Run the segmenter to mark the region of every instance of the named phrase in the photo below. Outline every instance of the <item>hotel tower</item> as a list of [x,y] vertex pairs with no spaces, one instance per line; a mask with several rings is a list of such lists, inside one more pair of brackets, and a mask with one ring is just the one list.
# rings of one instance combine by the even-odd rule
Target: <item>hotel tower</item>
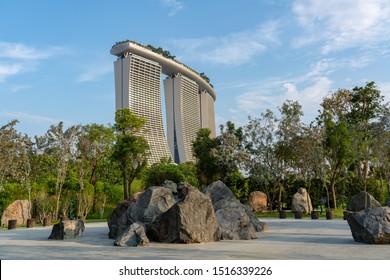
[[[147,122],[142,132],[150,147],[149,165],[159,162],[161,158],[170,158],[176,163],[194,161],[192,150],[192,143],[195,139],[197,131],[201,128],[209,128],[211,132],[211,137],[215,137],[215,125],[214,104],[216,95],[211,85],[207,82],[196,72],[187,66],[175,60],[167,58],[138,43],[126,40],[115,44],[110,53],[118,57],[114,64],[116,106],[116,110],[127,108],[140,117],[146,118]],[[161,93],[162,74],[167,76],[164,81],[166,124],[166,136],[163,121]]]

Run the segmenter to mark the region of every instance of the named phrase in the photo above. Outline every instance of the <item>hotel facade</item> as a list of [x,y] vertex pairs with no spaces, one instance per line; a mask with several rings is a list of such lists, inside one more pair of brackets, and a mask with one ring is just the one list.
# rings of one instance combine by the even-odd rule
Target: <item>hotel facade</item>
[[[211,137],[215,137],[215,122],[214,103],[216,99],[216,94],[210,84],[206,81],[196,72],[187,66],[181,63],[163,56],[138,43],[130,41],[124,41],[114,45],[111,50],[111,54],[117,56],[114,66],[116,104],[116,110],[127,108],[140,117],[146,118],[147,122],[142,132],[150,147],[149,165],[159,162],[161,158],[170,158],[176,163],[194,161],[192,150],[192,143],[195,139],[197,131],[201,128],[209,128],[211,132]],[[164,87],[165,100],[166,129],[164,126],[162,104],[162,75],[166,76],[163,83]]]

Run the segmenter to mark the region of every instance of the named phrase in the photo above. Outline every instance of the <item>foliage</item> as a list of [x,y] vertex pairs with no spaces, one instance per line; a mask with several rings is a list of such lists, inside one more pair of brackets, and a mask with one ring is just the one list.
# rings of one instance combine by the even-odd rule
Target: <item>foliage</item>
[[64,185],[68,169],[69,162],[73,159],[75,150],[75,146],[77,138],[79,133],[80,127],[79,125],[69,127],[64,132],[63,123],[64,122],[60,122],[57,126],[51,125],[47,133],[47,138],[46,148],[49,154],[52,154],[56,162],[56,182],[55,189],[56,205],[56,209],[55,214],[58,219],[60,208],[60,203],[63,185]]
[[145,138],[139,134],[146,121],[145,119],[138,117],[128,109],[125,109],[116,111],[115,119],[115,123],[114,127],[117,133],[116,137],[116,141],[113,148],[112,158],[119,163],[123,178],[124,199],[130,198],[131,188],[131,183],[140,175],[142,170],[146,165],[149,146]]
[[351,89],[340,89],[324,97],[318,116],[309,126],[301,122],[302,113],[300,103],[288,99],[279,108],[279,117],[269,109],[257,116],[250,116],[246,125],[237,128],[231,120],[220,126],[220,134],[214,138],[210,138],[210,129],[200,129],[193,143],[193,152],[197,162],[174,165],[166,160],[147,168],[148,145],[141,135],[146,121],[136,116],[127,109],[116,112],[115,124],[111,127],[95,124],[65,127],[63,123],[50,126],[46,135],[30,138],[17,132],[17,119],[0,126],[0,213],[16,199],[29,199],[32,203],[32,213],[39,222],[47,217],[54,218],[61,212],[70,218],[105,217],[122,199],[151,185],[160,185],[166,178],[177,182],[184,181],[201,188],[217,180],[222,180],[242,202],[246,201],[250,192],[260,190],[268,195],[270,210],[290,207],[292,197],[300,186],[307,188],[315,207],[345,207],[351,196],[365,189],[382,203],[386,203],[390,190],[390,104],[384,104],[379,89],[371,82],[364,86]]
[[151,45],[147,45],[146,48],[150,49],[150,50],[163,56],[166,58],[174,60],[175,58],[175,56],[170,54],[170,52],[161,48],[162,47],[155,47]]
[[197,133],[196,138],[193,143],[193,153],[196,159],[196,166],[198,181],[201,187],[208,185],[214,181],[218,178],[218,174],[217,170],[218,168],[215,156],[213,151],[217,146],[217,140],[210,138],[211,130],[206,128],[201,128]]
[[154,164],[149,168],[145,170],[143,178],[145,183],[147,187],[154,186],[160,186],[165,180],[169,180],[177,184],[181,182],[186,182],[196,187],[197,187],[196,166],[190,162],[186,163],[175,164],[171,162],[162,161],[162,162]]
[[151,166],[145,173],[145,182],[148,187],[153,186],[160,186],[165,180],[169,180],[176,183],[179,183],[184,181],[185,177],[178,165],[171,163],[166,163],[162,162],[164,163],[157,163]]

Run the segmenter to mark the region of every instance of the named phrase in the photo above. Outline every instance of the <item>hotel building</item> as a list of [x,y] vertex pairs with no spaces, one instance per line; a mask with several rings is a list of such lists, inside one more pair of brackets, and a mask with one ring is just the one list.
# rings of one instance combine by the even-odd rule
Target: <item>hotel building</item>
[[[196,137],[197,131],[201,128],[209,128],[211,132],[211,137],[215,137],[215,125],[214,104],[216,95],[212,87],[197,73],[186,65],[171,59],[166,58],[135,42],[125,41],[114,45],[110,53],[118,57],[114,63],[116,110],[128,108],[138,116],[145,118],[147,122],[142,132],[149,144],[150,148],[149,165],[159,162],[161,158],[170,158],[176,163],[194,161],[192,150],[192,143]],[[161,93],[161,74],[168,76],[164,81],[166,121],[166,137],[163,121]]]

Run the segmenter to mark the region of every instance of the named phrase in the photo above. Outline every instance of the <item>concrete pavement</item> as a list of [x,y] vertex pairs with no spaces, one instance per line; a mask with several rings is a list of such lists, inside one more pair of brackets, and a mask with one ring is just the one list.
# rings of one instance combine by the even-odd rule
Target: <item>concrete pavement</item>
[[353,239],[347,222],[339,219],[331,220],[320,219],[316,220],[304,219],[300,220],[290,219],[261,219],[268,224],[268,231],[259,233],[257,239],[241,241],[225,241],[197,244],[168,244],[152,243],[147,247],[126,248],[113,246],[113,240],[108,239],[108,228],[106,223],[88,223],[82,237],[70,240],[47,240],[53,227],[18,228],[14,230],[0,229],[0,259],[5,260],[35,259],[40,260],[49,260],[86,259],[99,260],[122,259],[149,260],[159,259],[164,260],[232,260],[236,259],[271,260],[312,260],[331,259],[358,260],[375,259],[390,260],[390,245],[371,245],[356,243]]

